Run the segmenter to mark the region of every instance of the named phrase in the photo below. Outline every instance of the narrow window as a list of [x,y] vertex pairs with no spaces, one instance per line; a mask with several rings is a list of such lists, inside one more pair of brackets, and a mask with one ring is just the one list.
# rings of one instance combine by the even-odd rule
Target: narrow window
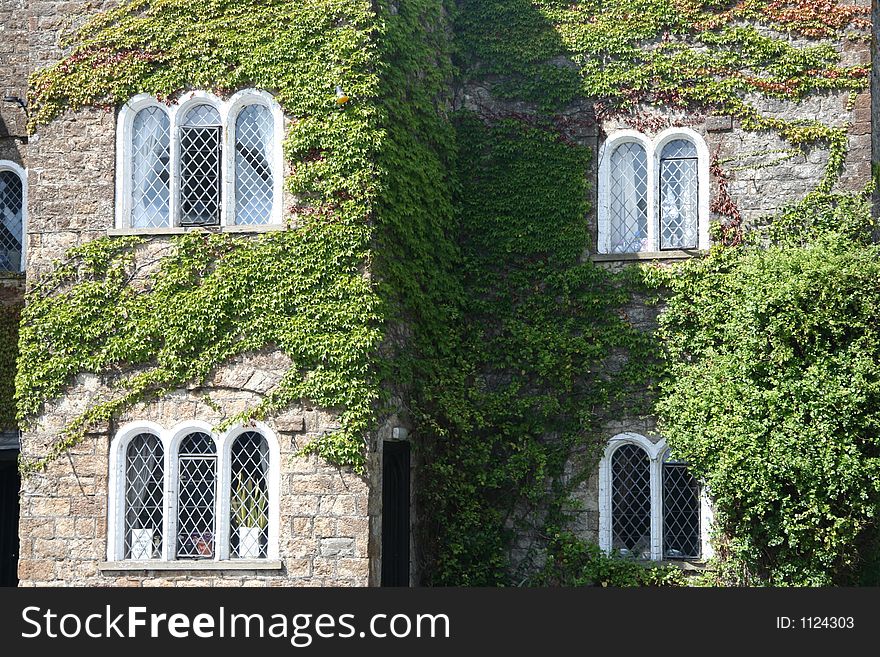
[[178,455],[178,500],[177,533],[177,557],[182,558],[204,559],[213,557],[215,553],[215,506],[217,459],[215,443],[207,433],[195,432],[185,437],[180,444]]
[[264,224],[270,221],[273,209],[274,177],[272,169],[274,130],[274,120],[268,108],[262,105],[250,105],[243,108],[238,114],[235,127],[235,224]]
[[667,455],[663,465],[663,558],[699,558],[701,543],[700,512],[700,489],[699,484],[689,471],[684,463],[675,460]]
[[145,228],[164,227],[169,225],[169,152],[170,132],[168,115],[159,107],[148,107],[139,111],[135,116],[132,128],[132,160],[131,164],[132,202],[131,226],[135,228]]
[[221,206],[221,191],[222,129],[220,115],[214,107],[203,103],[190,109],[180,129],[180,223],[185,226],[200,225],[219,225]]
[[612,484],[611,507],[612,537],[612,548],[619,549],[621,553],[647,559],[651,558],[651,509],[650,462],[648,454],[638,446],[630,444],[624,444],[614,451],[611,463]]
[[269,516],[268,509],[268,489],[269,449],[265,437],[256,432],[247,432],[236,438],[231,449],[230,542],[230,554],[234,557],[246,559],[263,558],[267,557]]
[[621,253],[638,252],[647,249],[647,157],[645,149],[639,143],[627,142],[615,148],[610,159],[609,188],[609,253]]
[[403,441],[386,441],[383,446],[382,517],[382,558],[381,585],[402,587],[409,586],[410,578],[410,443]]
[[129,442],[126,453],[125,506],[126,504],[125,521],[124,552],[125,558],[135,560],[158,559],[162,557],[163,535],[164,492],[164,451],[161,443],[155,435],[144,433],[136,436]]
[[696,147],[690,141],[683,139],[676,139],[663,146],[660,159],[660,250],[696,248],[698,239],[698,164]]
[[17,172],[10,170],[0,170],[0,271],[21,272],[22,266],[23,213],[24,203],[23,182]]

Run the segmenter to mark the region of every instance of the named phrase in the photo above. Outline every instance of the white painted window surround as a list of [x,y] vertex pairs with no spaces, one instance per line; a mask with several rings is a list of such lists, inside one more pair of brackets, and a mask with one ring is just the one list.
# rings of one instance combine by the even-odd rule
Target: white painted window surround
[[[189,421],[168,429],[152,422],[132,422],[120,428],[110,445],[108,501],[108,562],[126,561],[125,530],[126,498],[126,460],[129,443],[141,434],[152,434],[158,438],[163,448],[164,468],[164,511],[162,521],[162,539],[161,556],[155,562],[177,561],[177,497],[179,477],[178,454],[181,441],[194,432],[208,433],[216,445],[217,463],[217,475],[214,516],[215,527],[213,559],[205,561],[221,562],[238,559],[230,550],[232,480],[232,449],[237,439],[244,434],[257,433],[263,437],[268,448],[268,470],[266,477],[268,501],[267,549],[265,559],[278,559],[279,546],[280,447],[274,432],[261,422],[255,422],[253,426],[232,428],[220,434],[215,433],[209,424],[198,421]],[[194,563],[192,560],[180,560],[179,563]],[[204,563],[205,559],[194,562]]]
[[[650,481],[651,513],[650,524],[651,528],[650,555],[651,560],[661,560],[663,552],[663,464],[668,451],[665,440],[654,442],[637,433],[622,433],[616,435],[609,440],[599,466],[599,546],[608,553],[612,551],[612,457],[617,449],[624,445],[634,445],[645,451],[650,463]],[[711,544],[709,540],[712,521],[712,511],[706,487],[701,485],[700,500],[700,523],[701,561],[712,557]]]
[[[694,130],[683,127],[675,127],[664,130],[652,139],[635,130],[618,130],[609,135],[601,146],[599,155],[598,216],[598,251],[601,255],[616,252],[612,246],[611,213],[612,193],[612,157],[617,148],[628,143],[638,143],[645,151],[647,158],[647,233],[637,251],[656,253],[661,252],[660,228],[660,184],[661,156],[664,146],[675,140],[685,140],[693,144],[697,153],[697,209],[698,219],[697,249],[706,250],[710,245],[709,231],[710,199],[709,151],[704,139]],[[635,248],[629,252],[636,252]]]
[[[254,225],[253,210],[241,222],[236,215],[236,189],[240,195],[243,189],[254,190],[253,176],[237,181],[236,174],[241,178],[242,158],[236,157],[237,149],[236,126],[242,127],[239,117],[248,107],[257,106],[268,109],[270,119],[267,125],[262,125],[259,134],[272,140],[261,151],[268,159],[272,177],[271,190],[271,213],[267,221],[260,225],[282,225],[283,154],[281,143],[284,132],[284,117],[282,109],[267,91],[247,89],[238,92],[225,101],[206,91],[190,91],[173,104],[165,104],[148,94],[137,95],[124,104],[118,113],[116,141],[116,229],[160,228],[173,228],[181,225],[181,129],[191,109],[199,105],[207,105],[217,111],[222,129],[221,185],[220,196],[221,207],[219,226]],[[155,108],[168,117],[168,161],[169,192],[167,196],[169,220],[164,225],[138,226],[133,210],[134,177],[143,180],[149,173],[135,171],[135,151],[139,146],[144,154],[142,137],[135,146],[135,120],[139,112],[147,108]],[[149,168],[149,163],[144,164],[142,155],[140,166]],[[157,158],[155,164],[158,172],[160,165]]]
[[[14,161],[0,159],[0,174],[7,176],[13,175],[17,177],[21,186],[20,193],[21,198],[17,198],[18,193],[10,193],[8,201],[17,205],[18,209],[6,206],[7,200],[7,193],[0,193],[0,217],[1,231],[9,235],[0,236],[0,247],[3,251],[0,266],[0,270],[21,272],[25,271],[27,232],[27,202],[28,182],[26,170]],[[20,244],[20,251],[15,247],[14,240],[18,240]]]

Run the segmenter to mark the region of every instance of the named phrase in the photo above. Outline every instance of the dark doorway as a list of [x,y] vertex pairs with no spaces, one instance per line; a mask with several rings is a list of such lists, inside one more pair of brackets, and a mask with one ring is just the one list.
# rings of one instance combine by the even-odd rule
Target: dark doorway
[[382,567],[381,582],[382,586],[409,586],[410,514],[410,446],[408,442],[384,442],[383,459],[383,499],[382,522]]
[[19,519],[19,498],[20,480],[17,459],[17,450],[0,449],[0,586],[13,587],[18,585],[17,571],[19,547],[18,529]]

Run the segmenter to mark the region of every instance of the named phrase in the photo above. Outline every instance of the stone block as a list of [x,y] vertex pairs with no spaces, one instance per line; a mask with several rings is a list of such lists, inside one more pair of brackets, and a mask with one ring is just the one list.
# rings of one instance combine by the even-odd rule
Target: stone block
[[325,538],[320,541],[320,553],[322,557],[347,557],[354,556],[355,552],[354,542],[354,538],[341,538],[336,537],[332,538]]

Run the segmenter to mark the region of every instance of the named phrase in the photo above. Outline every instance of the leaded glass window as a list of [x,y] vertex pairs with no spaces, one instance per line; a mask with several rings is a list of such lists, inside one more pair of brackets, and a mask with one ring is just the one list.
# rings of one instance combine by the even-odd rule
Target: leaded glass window
[[676,139],[664,145],[660,157],[660,212],[659,217],[661,250],[697,248],[698,240],[698,163],[696,147],[690,141],[683,139]]
[[178,558],[206,559],[214,557],[216,528],[215,517],[215,509],[217,466],[216,446],[210,435],[202,432],[195,432],[185,437],[180,444],[178,454],[177,554]]
[[648,175],[646,151],[641,144],[634,142],[627,142],[616,147],[611,155],[610,162],[608,200],[609,198],[609,253],[621,253],[638,252],[647,248],[648,235],[647,231],[648,225],[647,183]]
[[148,433],[143,433],[132,438],[127,447],[125,465],[125,501],[124,558],[135,560],[157,559],[162,557],[164,505],[164,450],[158,437]]
[[650,460],[648,454],[638,446],[625,443],[614,451],[611,462],[611,511],[612,547],[626,554],[643,558],[651,558],[651,487]]
[[149,107],[139,110],[134,119],[132,130],[131,193],[131,227],[149,228],[170,226],[170,190],[169,186],[170,142],[170,127],[168,115],[163,109],[156,107]]
[[19,272],[22,268],[22,255],[24,196],[23,182],[18,173],[11,170],[0,170],[0,270],[4,271]]
[[269,109],[262,105],[250,105],[245,107],[238,113],[235,129],[235,224],[264,224],[269,222],[272,215],[274,191],[274,174],[272,169],[274,130],[274,119]]
[[700,485],[688,470],[685,464],[668,457],[663,464],[663,558],[699,558],[701,550],[700,505]]
[[269,516],[268,511],[268,490],[269,450],[267,440],[258,432],[247,432],[236,438],[231,449],[231,457],[230,552],[233,557],[244,558],[265,558],[267,553]]
[[221,207],[222,127],[219,113],[212,105],[200,104],[190,109],[180,129],[180,217],[181,225],[219,225]]

